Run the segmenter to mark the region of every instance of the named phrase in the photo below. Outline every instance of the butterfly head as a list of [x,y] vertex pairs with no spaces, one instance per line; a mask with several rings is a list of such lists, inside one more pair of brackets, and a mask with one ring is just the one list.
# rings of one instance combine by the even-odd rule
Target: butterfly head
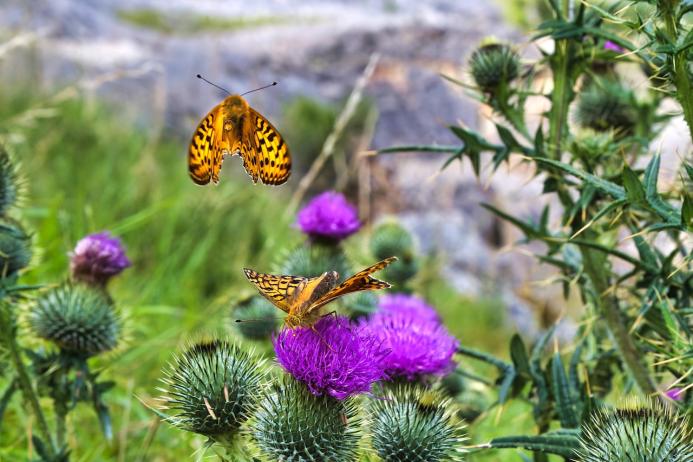
[[230,95],[224,100],[223,104],[228,121],[232,124],[237,126],[241,118],[248,113],[249,109],[249,105],[244,98],[238,95]]

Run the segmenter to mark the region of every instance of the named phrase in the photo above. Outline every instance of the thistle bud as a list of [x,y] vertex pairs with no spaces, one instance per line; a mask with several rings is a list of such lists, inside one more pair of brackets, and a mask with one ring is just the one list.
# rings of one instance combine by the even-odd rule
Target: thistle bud
[[302,384],[288,377],[268,392],[261,401],[250,430],[255,443],[267,460],[290,461],[353,461],[357,459],[358,444],[361,436],[361,420],[358,416],[358,407],[353,398],[340,401],[330,396],[315,396]]
[[581,92],[576,106],[575,119],[577,123],[583,127],[601,131],[607,131],[611,130],[624,135],[633,133],[637,122],[638,114],[636,109],[637,105],[633,91],[616,81],[608,79],[600,79],[591,83]]
[[506,85],[518,77],[520,68],[519,56],[509,45],[495,42],[491,42],[482,45],[472,53],[469,63],[471,74],[478,87],[487,92],[493,92],[502,85]]
[[693,452],[693,433],[688,419],[676,413],[671,409],[653,401],[653,402],[636,402],[619,409],[600,409],[594,412],[590,421],[583,425],[581,433],[581,446],[579,460],[583,462],[614,461],[612,462],[644,461],[690,462]]
[[293,275],[307,277],[316,277],[321,275],[325,272],[336,271],[343,277],[350,275],[351,271],[350,266],[343,253],[337,248],[333,248],[317,245],[310,246],[300,246],[291,251],[285,258],[283,263],[277,266],[275,272],[279,274]]
[[263,385],[264,373],[263,362],[237,346],[221,340],[214,340],[194,344],[173,361],[163,382],[167,385],[162,399],[166,404],[165,408],[173,411],[168,421],[181,429],[207,436],[216,441],[225,442],[232,440],[242,425],[254,411]]
[[15,165],[12,161],[7,151],[1,143],[0,146],[0,216],[5,216],[9,209],[16,205],[18,201],[21,197],[23,192],[23,182]]
[[419,265],[415,255],[415,247],[413,237],[402,227],[396,223],[385,223],[377,227],[373,233],[370,244],[371,251],[377,259],[381,260],[391,256],[397,256],[399,260],[386,267],[382,272],[383,278],[397,286],[401,287],[417,273]]
[[449,399],[443,398],[439,392],[425,389],[417,386],[400,384],[386,391],[385,399],[371,400],[369,408],[369,420],[373,449],[383,460],[398,462],[421,461],[461,461],[464,453],[462,445],[466,439],[465,425],[457,418],[455,407]]
[[252,298],[239,304],[235,309],[233,313],[233,319],[246,322],[234,322],[235,326],[245,338],[253,340],[267,340],[277,328],[278,322],[277,314],[278,310],[268,301],[262,297],[258,296],[253,296]]
[[103,291],[79,284],[63,284],[40,295],[31,309],[29,315],[29,324],[36,335],[55,344],[64,351],[82,357],[90,357],[116,348],[122,329],[121,320],[110,299]]
[[14,276],[22,269],[29,265],[32,256],[31,239],[24,230],[19,223],[9,219],[0,220],[0,278],[9,278]]

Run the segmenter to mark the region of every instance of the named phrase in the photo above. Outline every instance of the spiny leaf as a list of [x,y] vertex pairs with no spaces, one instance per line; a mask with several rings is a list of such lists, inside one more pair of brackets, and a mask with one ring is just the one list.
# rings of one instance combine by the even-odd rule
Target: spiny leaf
[[556,408],[562,427],[567,428],[577,428],[579,425],[579,421],[576,402],[574,393],[571,387],[565,372],[563,363],[560,355],[557,351],[554,355],[551,363],[553,394],[556,401]]
[[549,432],[541,435],[533,436],[512,436],[496,438],[490,442],[490,446],[494,448],[522,448],[537,452],[555,454],[563,457],[570,458],[574,458],[579,445],[579,431],[568,432],[564,431]]
[[637,176],[637,174],[627,165],[623,167],[622,177],[623,185],[625,189],[628,200],[632,203],[637,204],[641,204],[645,202],[645,190]]
[[550,166],[581,179],[587,183],[592,185],[601,191],[610,195],[616,199],[624,199],[626,196],[624,188],[612,182],[603,179],[591,174],[575,168],[568,164],[555,160],[539,157],[532,157],[537,163]]

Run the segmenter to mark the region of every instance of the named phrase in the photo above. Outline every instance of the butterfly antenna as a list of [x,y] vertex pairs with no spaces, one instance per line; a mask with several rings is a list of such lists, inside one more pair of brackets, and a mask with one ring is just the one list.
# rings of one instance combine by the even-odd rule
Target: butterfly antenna
[[236,323],[253,322],[262,322],[272,320],[279,320],[283,318],[277,317],[267,317],[267,318],[247,319],[236,319],[235,321]]
[[196,74],[197,78],[202,80],[207,83],[225,92],[230,95],[231,95],[231,92],[230,92],[224,88],[208,80],[199,74]]
[[275,86],[278,84],[276,81],[271,84],[260,87],[253,90],[248,91],[240,95],[241,96],[243,96],[253,92],[268,88],[269,87]]

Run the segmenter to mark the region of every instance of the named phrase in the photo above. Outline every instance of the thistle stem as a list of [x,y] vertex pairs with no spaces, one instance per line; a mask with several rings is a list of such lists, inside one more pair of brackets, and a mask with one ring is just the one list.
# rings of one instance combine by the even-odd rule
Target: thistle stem
[[657,393],[655,385],[650,376],[647,367],[640,362],[642,356],[630,336],[616,298],[612,295],[608,295],[609,285],[609,278],[604,266],[606,261],[604,256],[595,250],[584,246],[580,246],[583,262],[584,271],[590,280],[595,291],[594,298],[600,316],[605,320],[607,327],[625,365],[637,385],[644,394],[653,395]]
[[557,40],[555,44],[556,49],[552,58],[556,60],[552,65],[554,81],[554,87],[551,96],[552,103],[549,129],[549,145],[552,150],[551,158],[556,159],[560,159],[562,142],[564,131],[567,121],[569,104],[572,98],[572,91],[570,84],[568,73],[568,68],[569,64],[568,59],[567,52],[569,45],[568,40]]
[[[693,92],[690,75],[688,71],[687,50],[683,50],[671,55],[672,65],[672,77],[673,83],[676,88],[676,95],[678,100],[682,107],[684,118],[688,126],[691,138],[693,141]],[[665,30],[669,40],[673,44],[677,43],[678,31],[678,27],[676,17],[676,12],[672,7],[663,8],[661,13],[665,23]]]
[[38,396],[32,385],[27,371],[20,355],[19,347],[13,334],[10,337],[7,343],[11,359],[17,374],[17,381],[24,397],[29,404],[37,420],[37,430],[41,438],[46,445],[46,449],[52,457],[56,452],[54,443],[50,433],[46,419],[40,406]]

